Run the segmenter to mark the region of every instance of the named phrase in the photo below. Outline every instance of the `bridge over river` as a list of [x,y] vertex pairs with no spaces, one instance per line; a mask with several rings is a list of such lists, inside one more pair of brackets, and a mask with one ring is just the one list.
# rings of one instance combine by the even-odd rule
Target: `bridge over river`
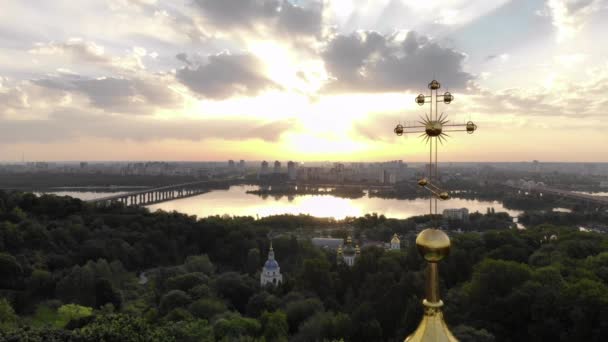
[[121,203],[127,206],[144,206],[176,199],[190,197],[205,193],[215,189],[228,189],[230,185],[234,185],[236,180],[207,180],[178,184],[146,189],[89,200],[86,202],[102,205],[107,205],[115,203]]
[[565,190],[558,189],[539,184],[513,185],[505,184],[506,186],[530,193],[535,193],[543,195],[547,195],[556,196],[561,198],[565,198],[588,204],[597,205],[604,207],[608,207],[608,197],[601,196],[597,196],[586,194]]

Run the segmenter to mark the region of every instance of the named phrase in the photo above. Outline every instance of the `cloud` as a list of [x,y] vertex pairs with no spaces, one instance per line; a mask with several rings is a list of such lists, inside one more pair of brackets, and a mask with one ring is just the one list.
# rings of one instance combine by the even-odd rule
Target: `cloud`
[[58,57],[60,63],[65,63],[64,57],[68,57],[72,63],[80,65],[91,65],[114,71],[125,72],[139,71],[145,69],[142,58],[148,55],[147,51],[143,48],[135,46],[125,56],[111,56],[105,53],[104,47],[91,41],[86,41],[80,38],[71,38],[64,42],[59,42],[53,41],[45,43],[35,43],[33,48],[28,51],[31,54],[43,56],[48,59],[54,57]]
[[486,56],[485,61],[488,62],[496,60],[500,60],[502,62],[506,61],[510,58],[509,54],[494,54]]
[[338,92],[376,92],[399,91],[410,89],[419,89],[421,84],[427,84],[430,75],[434,75],[446,85],[453,89],[464,88],[467,82],[473,79],[472,75],[461,70],[465,55],[452,49],[443,47],[424,36],[419,36],[416,32],[410,31],[403,40],[398,34],[384,35],[371,31],[354,33],[350,35],[338,35],[331,40],[322,54],[327,71],[333,79],[326,86],[327,90]]
[[268,122],[255,119],[239,119],[223,120],[219,119],[205,120],[185,120],[175,119],[170,121],[128,116],[112,115],[101,112],[90,111],[85,113],[75,110],[66,110],[52,113],[48,119],[17,120],[13,119],[0,120],[0,141],[9,143],[49,143],[74,140],[84,138],[100,138],[123,141],[127,140],[144,142],[171,139],[197,141],[214,138],[239,141],[251,139],[259,139],[267,141],[275,141],[279,139],[282,133],[294,126],[292,120],[281,120]]
[[35,80],[31,82],[41,87],[58,90],[70,93],[78,93],[86,96],[89,100],[91,105],[109,112],[144,114],[150,114],[157,107],[169,108],[175,107],[181,103],[181,96],[169,88],[169,82],[161,78],[136,78],[132,79],[112,77],[105,77],[92,79],[74,75],[64,75],[63,77],[49,78]]
[[93,63],[110,64],[112,60],[104,54],[104,48],[93,42],[87,42],[79,38],[71,38],[65,42],[57,42],[53,41],[46,43],[36,43],[33,48],[29,50],[30,53],[40,55],[68,55],[72,58],[78,61]]
[[[204,97],[216,99],[224,99],[234,95],[255,95],[266,89],[273,88],[278,88],[278,85],[264,75],[264,67],[261,61],[254,56],[249,54],[236,54],[223,53],[209,56],[206,63],[196,66],[187,66],[178,70],[176,74],[177,79],[194,92]],[[188,61],[186,57],[180,54],[185,60]]]
[[548,0],[547,4],[548,14],[552,17],[552,21],[557,30],[557,41],[563,41],[566,39],[575,37],[589,19],[590,15],[601,9],[602,0]]
[[196,5],[200,8],[205,20],[220,30],[232,30],[237,29],[256,30],[261,27],[272,30],[274,34],[303,35],[316,35],[321,32],[322,26],[323,3],[318,1],[307,1],[305,6],[300,6],[286,0],[281,1],[277,0],[195,0]]

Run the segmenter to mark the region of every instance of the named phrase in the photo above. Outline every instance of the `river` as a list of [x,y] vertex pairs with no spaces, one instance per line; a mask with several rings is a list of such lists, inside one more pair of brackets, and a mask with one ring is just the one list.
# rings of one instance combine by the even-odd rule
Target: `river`
[[[332,217],[337,219],[362,216],[369,213],[379,213],[391,218],[405,218],[427,214],[429,207],[428,199],[386,199],[366,196],[354,199],[336,197],[331,195],[303,195],[291,197],[285,196],[278,198],[272,196],[264,197],[246,193],[247,190],[256,190],[257,186],[233,186],[228,190],[216,190],[196,196],[164,202],[148,206],[151,211],[159,209],[167,211],[176,211],[200,217],[220,215],[263,217],[272,215],[287,214],[306,214],[317,217]],[[500,201],[473,200],[453,198],[447,201],[438,201],[438,213],[447,208],[468,208],[471,213],[477,211],[484,213],[490,208],[494,208],[496,212],[507,212],[513,217],[517,217],[522,211],[505,209]],[[119,193],[105,192],[78,192],[63,191],[57,195],[67,195],[84,199],[97,198]]]

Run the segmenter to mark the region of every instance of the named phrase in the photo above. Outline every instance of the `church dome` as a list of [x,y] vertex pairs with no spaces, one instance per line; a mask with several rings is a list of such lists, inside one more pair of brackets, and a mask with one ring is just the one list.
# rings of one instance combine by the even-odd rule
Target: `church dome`
[[278,269],[279,267],[279,265],[277,261],[273,259],[272,259],[265,261],[264,268],[267,269],[271,270],[275,269]]
[[391,241],[392,244],[400,244],[400,239],[399,239],[397,234],[395,233],[392,238]]

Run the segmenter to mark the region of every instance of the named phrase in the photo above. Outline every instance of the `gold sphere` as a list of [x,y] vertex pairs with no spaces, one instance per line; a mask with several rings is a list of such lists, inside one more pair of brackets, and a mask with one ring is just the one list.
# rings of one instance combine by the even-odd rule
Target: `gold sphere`
[[400,136],[404,134],[404,126],[400,124],[399,124],[395,127],[394,131],[396,135]]
[[445,192],[441,192],[439,195],[439,198],[442,200],[448,200],[450,198],[449,193]]
[[425,104],[425,96],[423,94],[419,94],[416,98],[416,103],[421,106]]
[[419,186],[423,187],[427,186],[428,182],[429,181],[425,178],[423,178],[419,180],[418,183]]
[[432,228],[428,228],[419,233],[416,239],[416,243],[419,253],[429,262],[437,262],[441,260],[449,254],[451,244],[449,238],[446,233],[441,230]]
[[443,95],[444,99],[444,103],[449,104],[453,101],[454,97],[450,92],[447,92]]
[[471,134],[475,132],[478,126],[471,121],[468,121],[466,125],[466,129],[467,133]]

